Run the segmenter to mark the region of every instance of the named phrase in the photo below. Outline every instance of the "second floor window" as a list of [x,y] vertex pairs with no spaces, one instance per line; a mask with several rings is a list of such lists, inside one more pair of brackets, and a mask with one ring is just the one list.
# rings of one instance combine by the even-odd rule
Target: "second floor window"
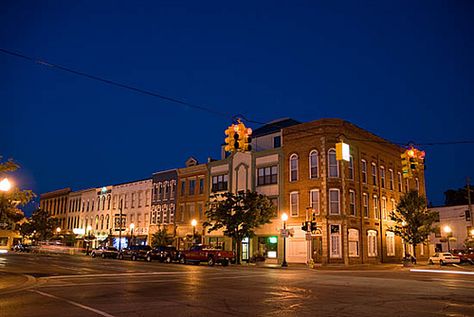
[[398,172],[398,191],[401,192],[402,192],[402,176],[400,172]]
[[361,160],[361,170],[362,178],[362,182],[366,184],[367,182],[367,162],[365,160]]
[[290,215],[294,217],[297,217],[299,214],[299,193],[297,192],[291,192],[290,195]]
[[349,179],[353,180],[354,178],[354,171],[353,158],[354,157],[350,156],[350,159],[348,163],[348,179]]
[[373,204],[374,218],[376,219],[380,219],[379,212],[379,208],[378,204],[379,204],[378,198],[377,196],[373,196]]
[[185,194],[186,181],[184,180],[182,180],[181,183],[181,196],[184,196]]
[[224,191],[228,190],[228,175],[226,174],[222,174],[224,175],[220,175],[212,176],[212,191],[215,192],[220,191]]
[[199,181],[199,194],[203,194],[204,190],[204,178],[200,178]]
[[340,193],[338,189],[329,189],[329,214],[333,214],[332,215],[336,214],[340,214],[340,199],[339,195]]
[[334,149],[330,149],[328,152],[328,176],[331,177],[339,177],[338,168],[338,162],[336,158],[336,152]]
[[368,195],[365,193],[364,192],[362,197],[363,199],[363,213],[365,218],[368,218],[369,216],[369,212],[368,199]]
[[350,215],[352,216],[356,216],[356,206],[355,191],[351,190],[349,190],[349,207]]
[[196,181],[197,180],[193,179],[189,181],[189,195],[194,195],[195,193],[195,189]]
[[381,187],[384,188],[385,188],[385,169],[382,165],[382,167],[380,167],[380,173]]
[[309,171],[310,177],[311,179],[319,177],[318,176],[318,152],[315,150],[314,150],[310,152],[309,159]]
[[262,168],[258,168],[258,172],[257,170],[258,175],[257,184],[258,186],[272,184],[277,184],[277,174],[278,176],[277,166],[275,165],[276,166],[271,166]]
[[294,154],[290,156],[290,181],[297,181],[298,179],[298,156],[295,154]]
[[320,214],[319,201],[320,200],[319,195],[319,190],[315,189],[310,191],[310,205],[312,209],[313,211],[314,209],[315,214],[318,215]]
[[375,163],[372,163],[372,181],[373,185],[377,186],[377,168]]
[[389,169],[389,176],[390,190],[394,190],[394,173],[392,169]]

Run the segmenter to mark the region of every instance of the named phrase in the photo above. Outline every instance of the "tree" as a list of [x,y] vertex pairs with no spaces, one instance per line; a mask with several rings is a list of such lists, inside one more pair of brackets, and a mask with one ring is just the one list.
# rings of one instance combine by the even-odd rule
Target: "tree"
[[[21,190],[16,187],[12,187],[9,191],[5,192],[0,192],[0,224],[6,223],[8,226],[19,221],[24,218],[24,213],[17,207],[23,206],[30,202],[36,195],[30,190]],[[19,168],[18,164],[11,160],[4,162],[5,163],[0,162],[0,175],[2,175],[2,179],[4,174],[9,173],[15,171]],[[2,158],[0,155],[0,161]]]
[[396,210],[390,213],[390,217],[396,224],[388,229],[404,240],[404,242],[413,245],[414,249],[414,256],[416,259],[416,246],[425,242],[430,234],[437,229],[433,227],[433,223],[437,221],[438,213],[433,211],[429,211],[426,206],[426,201],[425,197],[419,195],[417,191],[413,190],[404,195],[397,205]]
[[152,237],[152,247],[155,248],[165,246],[167,246],[171,244],[173,240],[172,236],[169,235],[166,227],[162,227],[164,228],[157,229],[159,230],[153,234]]
[[33,237],[39,240],[47,240],[51,238],[54,234],[54,230],[58,227],[58,220],[50,216],[47,211],[42,209],[38,209],[33,212],[30,222],[34,233]]
[[204,224],[205,227],[209,227],[208,232],[210,232],[222,229],[225,236],[232,238],[237,252],[237,263],[240,263],[240,249],[242,240],[246,237],[253,237],[255,234],[255,229],[264,224],[270,223],[272,218],[276,217],[276,213],[275,208],[267,196],[249,191],[242,191],[235,194],[228,192],[220,194],[215,194],[211,196],[207,207],[206,214],[208,220]]
[[[445,205],[448,206],[463,205],[467,205],[468,203],[468,198],[467,185],[462,188],[458,188],[457,190],[452,189],[448,189],[448,190],[444,192],[445,198]],[[474,189],[471,184],[470,188],[471,196],[471,197],[474,201]]]

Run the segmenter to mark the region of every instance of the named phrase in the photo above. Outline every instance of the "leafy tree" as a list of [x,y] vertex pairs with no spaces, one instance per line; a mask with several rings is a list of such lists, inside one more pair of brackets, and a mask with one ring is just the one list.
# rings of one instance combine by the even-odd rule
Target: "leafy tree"
[[267,196],[249,191],[242,191],[235,194],[228,192],[220,194],[215,194],[211,196],[207,207],[206,214],[208,221],[204,223],[204,227],[209,227],[208,232],[210,232],[222,229],[225,236],[232,238],[237,252],[237,263],[240,263],[240,249],[242,240],[246,237],[253,237],[255,234],[255,229],[264,224],[270,223],[272,218],[276,217],[276,213],[275,208]]
[[172,244],[173,238],[173,237],[168,234],[166,226],[162,228],[158,229],[158,231],[153,234],[152,237],[152,247],[156,248],[157,247],[167,246],[171,244]]
[[33,230],[33,238],[40,240],[47,240],[51,238],[54,234],[54,230],[58,227],[58,220],[50,216],[46,210],[41,209],[37,209],[37,210],[33,212],[30,222]]
[[[459,188],[456,190],[452,189],[448,189],[448,190],[444,192],[445,198],[445,205],[447,206],[464,205],[468,204],[468,197],[467,186],[462,187],[464,188]],[[470,188],[471,196],[472,197],[470,198],[474,200],[474,189],[471,184]]]
[[[0,223],[6,223],[10,225],[19,221],[24,218],[24,213],[17,207],[23,206],[30,202],[36,195],[30,190],[21,190],[16,187],[12,187],[9,191],[5,192],[0,192]],[[2,179],[4,174],[12,172],[18,169],[19,165],[11,160],[4,162],[0,162],[0,175]],[[0,155],[0,161],[2,158]]]
[[413,245],[415,254],[413,255],[416,259],[416,246],[425,242],[430,234],[437,229],[433,227],[433,223],[437,221],[438,217],[438,212],[430,211],[426,208],[426,201],[425,197],[419,195],[417,191],[413,190],[403,196],[397,206],[396,211],[392,211],[389,216],[396,224],[388,229],[399,236],[407,243]]

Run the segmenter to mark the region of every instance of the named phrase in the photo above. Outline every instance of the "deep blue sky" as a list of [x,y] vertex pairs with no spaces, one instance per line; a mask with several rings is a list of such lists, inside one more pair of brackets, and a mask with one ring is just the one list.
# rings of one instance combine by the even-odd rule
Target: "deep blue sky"
[[[329,117],[343,118],[387,139],[400,142],[430,142],[473,139],[474,73],[474,1],[307,1],[269,2],[143,1],[15,1],[0,1],[0,46],[93,74],[204,105],[229,114],[227,119],[57,71],[7,55],[0,54],[0,153],[6,158],[14,157],[22,166],[22,173],[16,177],[21,186],[40,193],[68,186],[78,189],[147,177],[154,171],[182,166],[188,156],[193,155],[203,161],[209,156],[218,157],[224,130],[234,114],[241,113],[258,121],[269,121],[279,117],[290,117],[303,121]],[[435,204],[442,204],[444,190],[464,186],[466,176],[474,177],[474,144],[464,145],[426,146],[428,168],[426,172],[429,199]]]

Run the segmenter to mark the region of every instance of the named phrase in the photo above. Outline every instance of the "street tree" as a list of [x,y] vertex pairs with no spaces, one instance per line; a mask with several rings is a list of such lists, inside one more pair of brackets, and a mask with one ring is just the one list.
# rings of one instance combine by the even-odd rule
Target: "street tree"
[[207,206],[206,215],[208,220],[203,225],[208,228],[208,232],[223,230],[224,235],[232,238],[237,255],[237,263],[240,263],[240,250],[242,240],[247,237],[253,237],[256,229],[260,226],[271,222],[272,218],[276,217],[276,211],[274,206],[267,196],[255,192],[247,191],[241,191],[236,194],[229,192],[211,195],[210,200]]
[[38,209],[33,212],[30,220],[31,226],[30,230],[33,229],[33,238],[40,240],[47,240],[53,237],[55,230],[59,224],[57,218],[51,217],[47,211],[43,209]]
[[[6,228],[19,221],[24,218],[24,214],[19,207],[23,206],[29,203],[36,195],[30,190],[20,190],[18,187],[14,186],[7,191],[0,191],[0,226]],[[0,162],[0,181],[9,173],[16,171],[20,166],[12,160],[9,160],[5,162]],[[0,155],[0,161],[2,158]]]
[[[448,189],[448,190],[444,192],[445,198],[445,205],[448,206],[463,205],[467,205],[469,200],[468,199],[468,190],[467,185],[462,188],[454,189]],[[470,189],[469,191],[472,198],[473,200],[474,198],[474,189],[472,185],[470,185]]]
[[416,246],[425,242],[431,233],[437,229],[432,225],[437,221],[438,213],[427,209],[427,203],[425,197],[420,195],[415,189],[405,194],[397,205],[396,210],[390,212],[390,219],[396,223],[388,229],[396,235],[401,237],[405,243],[413,245],[415,260],[416,258]]
[[167,246],[171,244],[173,240],[172,236],[169,235],[166,227],[162,227],[156,232],[152,235],[152,247],[155,248],[165,246]]

